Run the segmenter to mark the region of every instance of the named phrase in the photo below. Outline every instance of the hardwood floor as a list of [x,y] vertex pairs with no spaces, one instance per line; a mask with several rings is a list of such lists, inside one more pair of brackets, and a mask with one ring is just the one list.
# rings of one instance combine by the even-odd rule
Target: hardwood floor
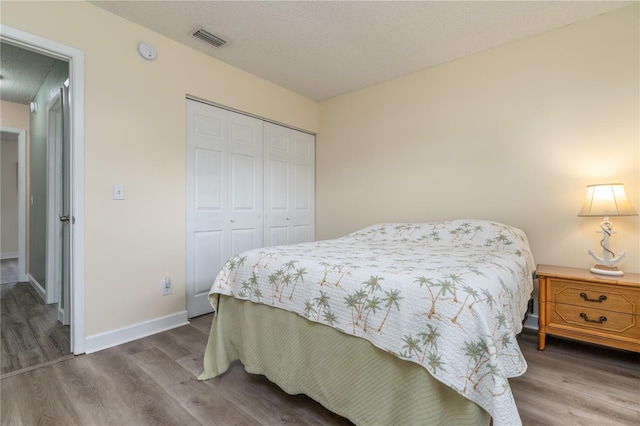
[[45,305],[38,295],[32,288],[30,284],[17,282],[17,260],[13,259],[1,260],[2,282],[0,289],[0,335],[1,351],[0,378],[31,368],[71,357],[70,350],[69,327],[61,324],[58,320],[57,304]]
[[279,423],[302,424],[349,424],[305,396],[290,396],[261,376],[247,375],[241,364],[234,364],[228,373],[219,378],[197,382],[196,377],[201,371],[202,359],[212,315],[192,319],[189,325],[89,355],[78,356],[71,360],[0,380],[1,406],[0,416],[2,424],[72,424],[181,425],[275,424]]
[[[0,380],[1,402],[0,420],[2,425],[30,424],[153,425],[306,424],[340,425],[349,424],[347,420],[333,414],[305,396],[289,396],[262,376],[248,375],[238,362],[224,376],[206,381],[197,381],[212,315],[192,319],[189,325],[92,354],[79,356],[69,360]],[[640,365],[639,354],[593,346],[550,337],[545,352],[536,351],[536,335],[524,333],[518,338],[530,368],[523,376],[510,381],[524,425],[639,425]]]
[[519,336],[518,340],[528,364],[528,371],[519,378],[510,379],[510,383],[523,423],[528,425],[640,425],[640,354],[628,351],[608,348],[555,337],[547,336],[547,345],[544,351],[537,351],[537,334],[526,332]]
[[3,284],[11,283],[15,283],[19,281],[18,264],[18,259],[2,259],[0,262],[0,283]]

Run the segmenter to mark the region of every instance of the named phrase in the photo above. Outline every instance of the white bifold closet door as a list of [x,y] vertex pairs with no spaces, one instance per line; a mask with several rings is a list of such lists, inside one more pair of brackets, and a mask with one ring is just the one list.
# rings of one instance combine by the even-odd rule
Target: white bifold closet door
[[186,297],[188,316],[193,317],[211,312],[212,308],[208,300],[208,294],[214,279],[224,263],[232,256],[246,250],[263,246],[263,160],[262,149],[263,121],[195,101],[187,100],[187,198],[186,221]]
[[312,135],[270,123],[264,123],[264,245],[268,246],[315,241],[315,139]]

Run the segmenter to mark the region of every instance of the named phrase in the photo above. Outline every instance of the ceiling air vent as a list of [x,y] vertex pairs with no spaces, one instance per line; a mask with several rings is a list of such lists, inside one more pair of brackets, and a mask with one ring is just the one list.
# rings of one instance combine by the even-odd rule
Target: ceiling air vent
[[219,48],[227,43],[227,41],[219,37],[200,27],[199,27],[194,30],[191,33],[192,36],[200,40],[217,48]]

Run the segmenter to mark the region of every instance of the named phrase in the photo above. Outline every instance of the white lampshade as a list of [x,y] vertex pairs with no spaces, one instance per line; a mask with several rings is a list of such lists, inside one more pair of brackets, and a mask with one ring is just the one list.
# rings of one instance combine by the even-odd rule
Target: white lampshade
[[600,217],[615,216],[632,216],[638,214],[628,199],[622,183],[610,183],[608,184],[602,184],[588,185],[585,200],[581,210],[577,216],[596,216]]

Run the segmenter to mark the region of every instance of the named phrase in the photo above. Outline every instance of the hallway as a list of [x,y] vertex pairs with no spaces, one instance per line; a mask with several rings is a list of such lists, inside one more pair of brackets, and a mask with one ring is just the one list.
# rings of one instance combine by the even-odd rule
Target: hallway
[[1,361],[0,377],[3,378],[74,356],[70,352],[70,326],[63,326],[58,320],[57,304],[45,305],[29,283],[23,282],[17,282],[17,259],[5,259],[0,261],[1,266],[0,321]]

